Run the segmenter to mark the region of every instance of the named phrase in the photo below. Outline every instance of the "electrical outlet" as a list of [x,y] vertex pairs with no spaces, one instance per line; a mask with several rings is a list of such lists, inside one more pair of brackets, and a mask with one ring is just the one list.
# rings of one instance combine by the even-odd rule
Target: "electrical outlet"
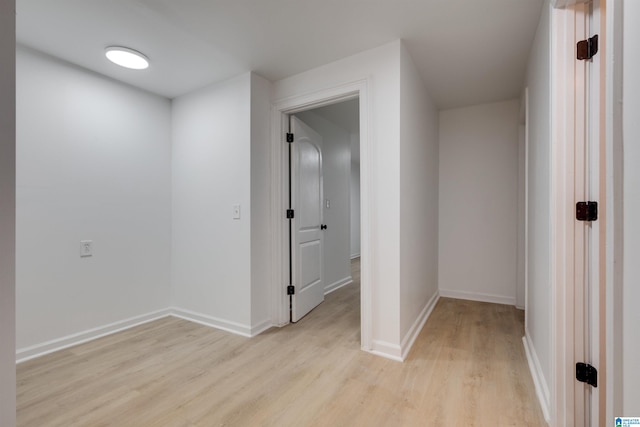
[[329,209],[330,209],[330,200],[328,199],[326,199],[326,208]]
[[233,205],[233,219],[240,219],[241,217],[241,211],[239,203],[238,205]]
[[84,240],[80,242],[80,256],[83,257],[89,257],[93,256],[93,252],[92,243],[94,243],[90,240]]

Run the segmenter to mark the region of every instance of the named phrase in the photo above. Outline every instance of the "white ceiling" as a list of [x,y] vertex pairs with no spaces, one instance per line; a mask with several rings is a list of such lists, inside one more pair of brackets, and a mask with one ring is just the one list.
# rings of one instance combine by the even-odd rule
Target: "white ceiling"
[[[502,100],[519,96],[523,84],[526,62],[541,10],[542,0],[36,0],[17,0],[17,42],[160,95],[171,98],[247,71],[254,71],[268,79],[274,81],[400,38],[404,40],[436,104],[441,108],[446,108]],[[103,50],[110,45],[123,45],[143,52],[151,59],[151,69],[139,72],[121,69],[104,59]]]

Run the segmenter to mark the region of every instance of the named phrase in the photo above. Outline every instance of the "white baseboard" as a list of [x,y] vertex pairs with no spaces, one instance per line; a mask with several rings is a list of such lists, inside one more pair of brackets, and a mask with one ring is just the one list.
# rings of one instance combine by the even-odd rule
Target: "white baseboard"
[[251,337],[254,337],[267,330],[271,328],[273,325],[270,319],[267,319],[251,327]]
[[253,328],[251,326],[238,323],[198,313],[183,309],[173,307],[169,310],[171,315],[178,318],[229,332],[246,337],[251,337],[254,332]]
[[525,336],[522,338],[526,356],[534,384],[537,396],[539,400],[544,417],[548,424],[550,421],[550,395],[548,387],[541,368],[540,363],[527,330],[525,330]]
[[355,254],[350,255],[350,259],[352,260],[358,258],[360,258],[361,254],[359,253]]
[[339,289],[344,286],[351,284],[353,281],[351,276],[348,276],[325,287],[325,295],[326,295]]
[[372,348],[369,350],[364,350],[373,354],[393,360],[401,362],[403,361],[401,347],[398,345],[377,340],[373,340],[372,344]]
[[467,300],[492,303],[515,306],[515,297],[511,297],[489,294],[480,293],[464,291],[450,290],[440,289],[439,291],[440,297],[444,297],[451,298]]
[[437,290],[435,293],[427,303],[416,319],[414,323],[406,334],[401,343],[401,359],[404,361],[418,336],[436,305],[440,297],[439,293]]
[[16,352],[16,363],[21,363],[51,353],[94,340],[109,335],[146,323],[166,317],[171,314],[169,309],[163,309],[157,311],[123,320],[56,339],[32,346],[19,349]]
[[246,337],[253,337],[265,331],[273,326],[270,319],[265,320],[251,327],[237,323],[211,317],[186,310],[175,308],[167,308],[143,315],[134,317],[110,324],[32,346],[16,350],[16,360],[17,364],[61,350],[81,344],[153,321],[166,317],[172,316]]

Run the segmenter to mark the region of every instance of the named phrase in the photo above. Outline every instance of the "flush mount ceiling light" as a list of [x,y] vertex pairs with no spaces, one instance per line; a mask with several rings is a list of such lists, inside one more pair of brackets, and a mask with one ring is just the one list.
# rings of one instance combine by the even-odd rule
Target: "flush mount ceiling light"
[[112,62],[123,67],[139,70],[145,69],[149,67],[149,61],[146,56],[139,52],[129,48],[116,46],[106,47],[105,53],[106,57]]

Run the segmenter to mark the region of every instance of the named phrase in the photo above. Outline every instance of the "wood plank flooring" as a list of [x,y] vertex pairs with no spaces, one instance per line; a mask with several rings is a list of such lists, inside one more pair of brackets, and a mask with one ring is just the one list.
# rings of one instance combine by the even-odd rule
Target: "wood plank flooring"
[[18,365],[18,425],[22,427],[77,426],[205,426],[545,426],[522,348],[523,313],[509,306],[445,299],[441,299],[416,342],[407,360],[401,363],[370,355],[359,350],[359,264],[354,264],[355,282],[327,296],[326,301],[298,323],[281,329],[274,328],[253,339],[244,338],[179,319],[169,317]]

